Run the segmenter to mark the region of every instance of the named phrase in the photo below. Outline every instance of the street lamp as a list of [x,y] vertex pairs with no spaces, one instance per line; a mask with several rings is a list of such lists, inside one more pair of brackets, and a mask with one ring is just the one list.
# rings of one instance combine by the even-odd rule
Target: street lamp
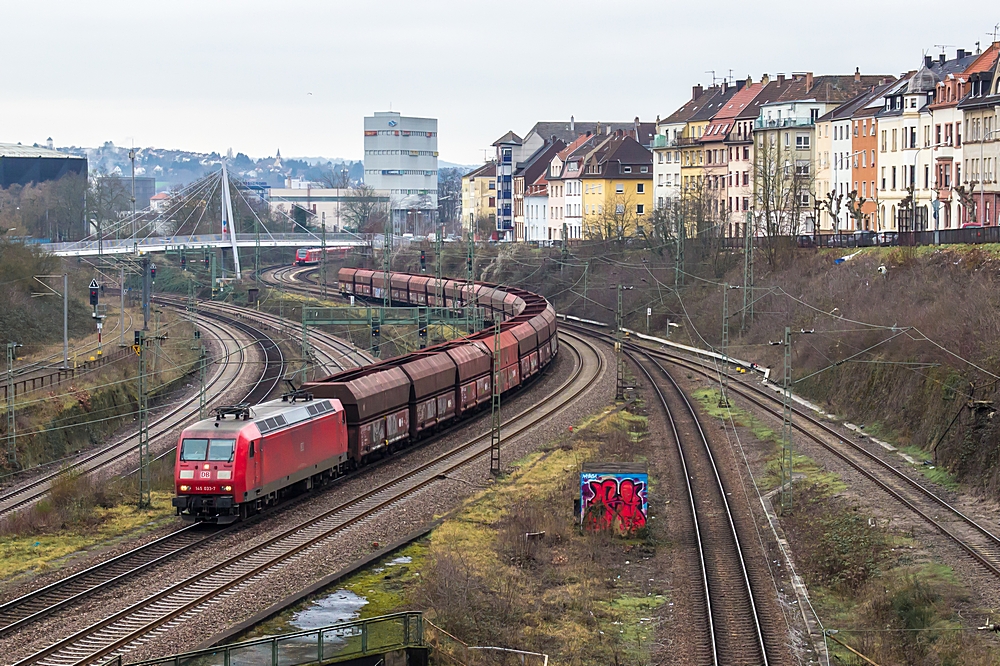
[[[911,218],[913,231],[916,231],[916,223],[917,201],[918,198],[916,184],[917,175],[916,171],[918,162],[919,154],[921,151],[928,148],[935,149],[946,144],[942,142],[918,147],[915,152],[914,163],[913,163],[910,187],[911,189]],[[935,217],[934,240],[934,245],[940,245],[939,230],[939,218]]]
[[[981,214],[985,213],[985,198],[984,189],[985,179],[984,156],[984,144],[992,136],[1000,133],[1000,129],[986,132],[983,136],[980,142],[980,161],[979,165],[980,175],[980,202]],[[980,219],[985,219],[985,215],[984,216]],[[997,169],[995,165],[993,169]]]

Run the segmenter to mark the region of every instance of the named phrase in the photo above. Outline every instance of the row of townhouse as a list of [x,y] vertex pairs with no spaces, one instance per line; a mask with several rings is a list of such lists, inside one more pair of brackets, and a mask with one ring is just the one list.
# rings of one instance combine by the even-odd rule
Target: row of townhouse
[[[555,241],[600,237],[625,237],[633,235],[652,214],[653,162],[649,147],[655,132],[655,123],[643,123],[637,118],[630,122],[578,122],[572,118],[567,122],[538,122],[523,139],[511,131],[493,143],[496,153],[495,160],[463,176],[463,228],[481,231],[485,226],[481,211],[488,210],[493,216],[494,237],[510,240],[547,243]],[[476,185],[485,172],[493,174],[489,208],[483,205],[483,190]]]
[[711,232],[731,236],[742,235],[749,220],[760,234],[764,225],[777,223],[783,232],[814,233],[871,230],[918,230],[958,228],[963,224],[997,224],[1000,94],[997,42],[988,48],[976,54],[959,49],[954,58],[926,56],[918,69],[896,76],[863,74],[815,76],[808,72],[721,84],[706,89],[695,85],[690,100],[664,119],[658,118],[653,142],[655,207],[687,216],[689,233]]
[[899,75],[814,75],[808,72],[693,87],[690,101],[655,123],[582,123],[540,122],[523,138],[510,131],[494,143],[496,159],[463,178],[463,223],[469,228],[485,228],[476,221],[489,214],[497,239],[538,242],[631,236],[653,221],[682,224],[689,235],[743,236],[751,223],[754,232],[811,233],[953,229],[968,224],[998,224],[1000,156],[1000,41],[974,53],[959,48],[953,58],[924,56],[919,68]]

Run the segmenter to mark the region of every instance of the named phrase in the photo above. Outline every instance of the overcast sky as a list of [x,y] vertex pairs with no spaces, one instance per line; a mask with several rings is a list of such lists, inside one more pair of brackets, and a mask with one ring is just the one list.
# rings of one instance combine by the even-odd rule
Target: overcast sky
[[440,158],[464,164],[481,163],[485,148],[510,128],[521,135],[537,120],[621,121],[667,115],[689,98],[692,84],[712,84],[712,75],[741,77],[797,71],[896,74],[919,65],[922,53],[940,53],[937,44],[974,50],[976,41],[988,46],[1000,9],[995,0],[965,0],[944,20],[939,1],[747,2],[677,3],[630,0],[561,2],[513,0],[498,2],[415,0],[343,1],[337,0],[180,0],[160,1],[0,0],[2,79],[0,98],[0,142],[40,143],[52,135],[56,144],[94,146],[109,140],[119,144],[223,152],[230,147],[256,157],[275,154],[362,158],[363,116],[391,107],[405,115],[438,117]]

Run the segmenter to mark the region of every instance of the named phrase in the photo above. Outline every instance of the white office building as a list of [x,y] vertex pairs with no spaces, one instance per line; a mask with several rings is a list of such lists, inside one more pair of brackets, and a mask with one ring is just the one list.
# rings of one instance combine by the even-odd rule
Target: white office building
[[364,182],[375,189],[389,192],[394,230],[398,233],[426,234],[434,230],[437,218],[438,168],[437,119],[406,117],[397,112],[375,112],[373,116],[364,118]]

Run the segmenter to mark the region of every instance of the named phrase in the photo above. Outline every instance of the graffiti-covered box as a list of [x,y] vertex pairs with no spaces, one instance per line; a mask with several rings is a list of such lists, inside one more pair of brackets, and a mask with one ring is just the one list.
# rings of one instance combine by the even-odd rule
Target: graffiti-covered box
[[648,473],[646,463],[584,463],[580,476],[580,521],[585,529],[614,529],[621,533],[633,533],[646,525],[648,514]]

